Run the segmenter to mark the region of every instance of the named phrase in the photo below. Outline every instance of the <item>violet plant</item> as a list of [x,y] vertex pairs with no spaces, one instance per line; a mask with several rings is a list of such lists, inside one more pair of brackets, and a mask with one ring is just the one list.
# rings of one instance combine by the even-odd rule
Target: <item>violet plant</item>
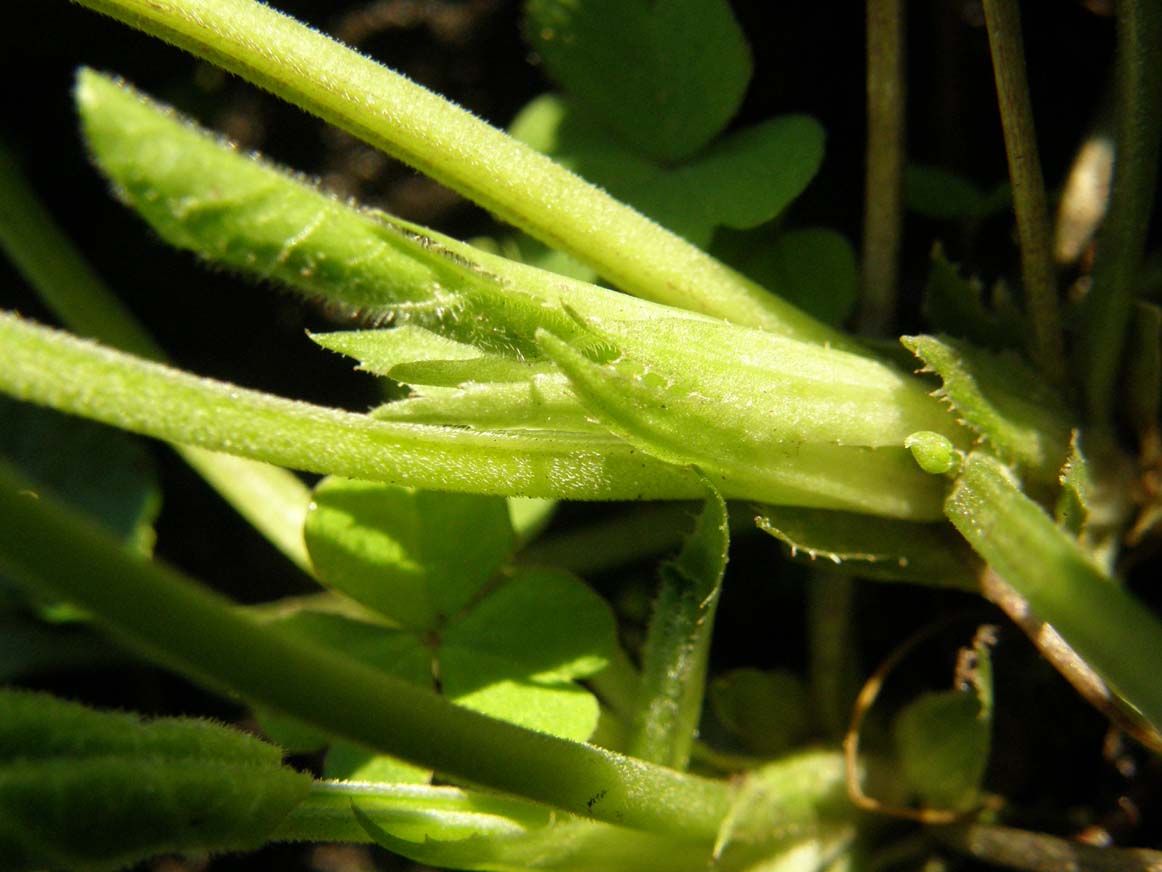
[[[935,824],[924,835],[984,859],[1050,869],[1058,839],[1000,827],[983,783],[994,706],[987,633],[978,633],[954,689],[917,696],[897,718],[895,751],[858,754],[859,734],[789,749],[777,731],[800,715],[802,686],[784,674],[742,670],[709,680],[709,647],[733,529],[754,522],[799,557],[830,562],[838,573],[975,591],[1008,611],[1100,711],[1148,748],[1162,748],[1162,687],[1151,667],[1162,647],[1162,624],[1115,576],[1125,531],[1140,539],[1158,517],[1155,496],[1131,502],[1156,442],[1161,374],[1157,307],[1133,301],[1158,158],[1158,121],[1142,114],[1162,87],[1162,22],[1148,3],[1122,4],[1117,177],[1084,322],[1067,338],[1046,258],[1044,184],[1014,158],[1013,198],[1021,231],[1026,331],[1005,329],[951,264],[936,257],[929,288],[965,331],[902,338],[919,376],[898,355],[838,327],[856,301],[855,255],[841,235],[819,227],[787,231],[761,252],[736,252],[736,261],[809,312],[704,252],[720,228],[747,233],[781,214],[820,168],[824,135],[812,118],[790,115],[724,134],[750,78],[747,43],[726,2],[527,2],[529,38],[563,92],[533,101],[506,134],[352,50],[253,0],[79,0],[243,77],[367,141],[473,200],[519,232],[491,246],[464,241],[328,194],[289,171],[240,150],[114,77],[81,68],[74,93],[86,148],[119,197],[167,243],[350,314],[354,327],[309,337],[383,379],[395,396],[366,414],[314,406],[169,367],[155,342],[86,268],[5,158],[0,241],[72,334],[0,313],[0,390],[12,398],[168,442],[270,541],[322,587],[311,597],[241,607],[102,529],[29,468],[0,464],[0,568],[44,608],[69,608],[142,656],[252,705],[268,738],[290,752],[328,750],[318,779],[288,768],[275,747],[204,721],[140,721],[13,689],[0,694],[0,864],[7,868],[119,868],[161,852],[247,850],[272,841],[370,841],[419,862],[455,869],[856,869],[876,844],[874,809]],[[690,510],[658,514],[681,549],[665,564],[638,663],[624,650],[610,605],[537,539],[555,500],[702,501],[689,535],[675,534]],[[986,7],[1010,154],[1030,151],[1014,3],[990,0]],[[892,239],[864,250],[864,325],[891,323]],[[894,5],[868,0],[872,84],[892,73]],[[1140,443],[1115,434],[1110,384],[1123,364],[1132,377],[1126,409]],[[871,136],[869,167],[903,161],[898,136]],[[736,748],[716,747],[698,736],[706,716],[735,731]],[[30,427],[28,407],[5,401],[11,428]],[[608,538],[635,554],[635,533],[621,527]],[[899,223],[899,190],[883,191],[890,220]],[[312,489],[288,469],[325,476]],[[873,101],[871,125],[894,123]]]

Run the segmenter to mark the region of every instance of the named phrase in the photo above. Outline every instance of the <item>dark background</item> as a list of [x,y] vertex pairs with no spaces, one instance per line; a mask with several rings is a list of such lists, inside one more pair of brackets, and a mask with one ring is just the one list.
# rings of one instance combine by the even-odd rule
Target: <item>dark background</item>
[[[299,112],[163,44],[63,0],[7,4],[0,36],[0,132],[63,227],[182,368],[288,396],[361,410],[376,402],[376,385],[337,356],[318,352],[303,331],[327,325],[321,312],[277,289],[253,287],[165,246],[110,196],[79,143],[70,94],[75,69],[82,64],[121,75],[134,85],[342,192],[462,237],[489,229],[488,216],[409,170],[376,157]],[[737,1],[733,5],[754,46],[755,74],[738,125],[791,111],[816,115],[828,133],[827,157],[820,175],[795,208],[791,221],[835,227],[859,242],[864,140],[863,4]],[[1130,843],[1161,845],[1156,769],[1126,783],[1102,757],[1103,724],[1036,656],[1016,630],[1007,629],[998,656],[1000,712],[991,785],[1025,806],[1029,826],[1068,832],[1110,809],[1124,789],[1144,791],[1142,823],[1128,835]],[[503,127],[529,99],[550,87],[520,37],[518,2],[394,3],[397,26],[358,37],[360,13],[385,4],[283,0],[278,7],[328,32],[345,34],[365,51]],[[952,169],[989,189],[1006,178],[1006,168],[986,40],[977,3],[942,0],[909,4],[909,158]],[[1113,20],[1071,0],[1022,3],[1031,87],[1047,185],[1056,188],[1106,92],[1113,43]],[[294,570],[240,521],[172,453],[156,450],[165,496],[156,545],[159,556],[243,600],[254,601],[307,589]],[[736,544],[717,634],[715,664],[803,667],[803,571],[782,562],[772,541],[753,535]],[[46,677],[35,682],[68,695],[148,711],[239,716],[236,708],[150,669]],[[932,616],[980,608],[976,600],[900,586],[868,585],[859,588],[860,657],[868,668]],[[1010,220],[1004,215],[985,230],[990,245],[960,252],[954,227],[911,217],[906,227],[903,263],[904,328],[921,328],[915,308],[931,245],[938,238],[988,279],[1012,273],[1016,265]],[[212,868],[325,868],[326,858],[278,847],[254,858],[216,861]],[[0,262],[0,304],[51,324],[52,318],[6,263]],[[649,583],[653,565],[593,580],[616,601],[624,585]],[[567,506],[558,523],[579,523],[594,510]],[[947,681],[950,649],[937,657],[937,684]]]

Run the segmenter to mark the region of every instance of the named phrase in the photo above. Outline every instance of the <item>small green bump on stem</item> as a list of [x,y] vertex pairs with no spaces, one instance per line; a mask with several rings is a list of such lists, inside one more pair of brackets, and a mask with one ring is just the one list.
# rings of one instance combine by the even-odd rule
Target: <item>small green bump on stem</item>
[[918,464],[925,472],[935,475],[957,474],[963,461],[963,453],[956,449],[952,442],[942,435],[931,431],[919,431],[906,437],[904,444]]

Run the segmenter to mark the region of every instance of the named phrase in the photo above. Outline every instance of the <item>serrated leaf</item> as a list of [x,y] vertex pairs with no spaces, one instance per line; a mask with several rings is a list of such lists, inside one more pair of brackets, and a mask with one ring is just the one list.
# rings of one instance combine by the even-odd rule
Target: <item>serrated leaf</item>
[[979,560],[957,535],[944,524],[887,520],[851,513],[820,510],[771,507],[764,507],[756,522],[759,528],[785,544],[791,557],[805,563],[825,560],[833,563],[838,570],[874,579],[911,582],[940,587],[952,587],[974,592],[979,591],[978,575],[981,569]]
[[965,279],[954,264],[947,259],[940,244],[936,243],[932,249],[930,269],[924,290],[923,305],[924,316],[932,328],[942,333],[966,339],[983,348],[1016,350],[1024,347],[1024,330],[1020,311],[1008,300],[995,294],[990,306],[985,304],[983,286],[978,279]]
[[40,694],[0,690],[0,867],[13,872],[42,868],[119,869],[158,853],[188,850],[244,850],[258,847],[292,808],[306,796],[311,777],[283,767],[278,749],[223,726],[191,719],[167,719],[146,723],[131,715],[98,712]]
[[639,152],[660,161],[676,161],[695,153],[721,130],[740,105],[751,71],[750,53],[744,36],[725,0],[658,0],[654,2],[611,0],[528,0],[525,7],[527,37],[554,78],[612,133]]
[[1061,490],[1055,508],[1055,516],[1058,524],[1067,532],[1075,537],[1080,537],[1084,531],[1089,515],[1089,505],[1092,487],[1087,461],[1081,450],[1078,430],[1073,432],[1070,443],[1070,451],[1060,474]]
[[1015,354],[990,352],[947,337],[905,336],[900,341],[943,380],[943,386],[937,395],[946,401],[959,417],[999,454],[1011,462],[1020,464],[1041,481],[1055,482],[1068,450],[1072,428],[1065,403],[1036,373]]
[[718,720],[752,752],[770,757],[783,753],[807,737],[810,727],[809,699],[803,681],[795,674],[786,670],[769,671],[752,668],[734,669],[715,678],[709,686],[709,701]]
[[707,246],[715,228],[723,226],[741,229],[754,227],[779,215],[805,188],[817,172],[823,158],[824,134],[818,122],[806,116],[781,116],[728,135],[702,153],[682,163],[656,163],[615,142],[567,100],[547,94],[531,102],[510,126],[511,134],[548,155],[701,248]]
[[78,77],[77,102],[86,141],[100,170],[112,181],[119,196],[137,211],[166,242],[252,276],[277,280],[313,298],[327,300],[349,310],[434,327],[442,334],[498,354],[517,358],[536,351],[531,339],[538,327],[549,326],[568,335],[577,325],[557,307],[546,306],[535,295],[508,285],[473,259],[467,247],[450,248],[422,229],[373,210],[356,208],[309,185],[294,174],[242,152],[129,87],[86,69]]
[[[594,697],[572,681],[603,670],[612,655],[616,638],[616,625],[608,605],[574,576],[554,570],[524,569],[435,628],[403,630],[357,621],[340,615],[300,612],[282,619],[282,627],[415,684],[438,689],[452,701],[491,716],[578,741],[586,740],[596,726],[599,710]],[[295,726],[265,715],[263,721],[274,737],[303,737],[290,732]],[[326,743],[326,737],[314,735],[312,748]]]
[[340,331],[322,334],[308,334],[316,344],[359,360],[359,369],[409,384],[453,386],[469,381],[492,382],[526,381],[552,369],[547,364],[535,365],[496,355],[484,354],[476,347],[449,339],[416,325],[404,324],[392,329],[381,330]]
[[946,514],[960,532],[1014,592],[1026,602],[1031,616],[1050,625],[1064,640],[1115,691],[1157,728],[1162,725],[1162,691],[1154,673],[1158,650],[1162,652],[1162,622],[1124,588],[1116,584],[1078,543],[1057,525],[1041,507],[1022,492],[1014,475],[1003,463],[979,450],[972,452],[946,503]]
[[824,228],[808,228],[783,232],[770,240],[768,228],[761,228],[751,233],[719,233],[715,238],[714,252],[775,294],[803,309],[826,323],[838,326],[852,313],[858,295],[858,275],[854,249],[846,237],[836,231]]
[[996,631],[986,628],[978,633],[971,649],[963,649],[958,665],[957,687],[948,691],[927,693],[912,701],[897,717],[894,727],[895,742],[905,779],[924,802],[939,809],[968,810],[976,803],[990,752],[993,703],[991,658],[989,650]]
[[331,477],[317,485],[303,532],[311,559],[321,581],[406,627],[431,630],[467,605],[516,547],[503,498],[437,493]]
[[686,768],[701,714],[710,646],[716,611],[729,551],[729,529],[726,505],[718,491],[708,488],[710,493],[692,531],[676,558],[662,565],[661,581],[643,648],[642,672],[630,743],[631,755],[677,769]]

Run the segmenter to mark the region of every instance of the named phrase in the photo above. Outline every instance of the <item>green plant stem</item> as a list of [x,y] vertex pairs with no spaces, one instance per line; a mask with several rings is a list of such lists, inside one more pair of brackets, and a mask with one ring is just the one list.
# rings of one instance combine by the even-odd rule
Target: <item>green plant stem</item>
[[308,471],[449,491],[585,499],[693,498],[700,492],[701,484],[693,472],[652,460],[615,438],[554,433],[495,433],[419,425],[376,422],[373,418],[284,399],[187,374],[162,365],[137,359],[0,312],[0,347],[5,348],[5,365],[0,371],[0,392],[164,440],[190,444]]
[[313,113],[424,172],[553,247],[571,253],[623,289],[638,296],[821,343],[843,342],[841,335],[811,318],[546,158],[422,87],[254,0],[78,0],[84,5],[109,15],[211,61]]
[[678,557],[662,565],[660,586],[643,651],[641,676],[628,747],[633,756],[682,770],[686,769],[702,711],[712,631],[730,544],[726,504],[718,493],[713,491]]
[[934,828],[930,831],[941,842],[956,850],[989,864],[1034,872],[1059,872],[1063,870],[1088,870],[1092,872],[1152,872],[1162,868],[1162,851],[1090,845],[1042,833],[979,823],[970,823]]
[[1081,336],[1080,360],[1083,366],[1084,408],[1090,420],[1099,427],[1112,424],[1119,368],[1143,256],[1157,179],[1162,121],[1162,8],[1155,0],[1119,0],[1118,17],[1116,164],[1108,214],[1100,236],[1092,288],[1086,303],[1085,329]]
[[497,721],[456,706],[433,694],[355,661],[260,624],[233,609],[231,603],[171,569],[128,554],[96,528],[44,495],[38,495],[9,469],[0,466],[0,565],[35,591],[72,600],[126,642],[174,669],[214,688],[229,690],[341,737],[459,779],[553,805],[576,814],[641,829],[713,840],[729,807],[730,791],[726,784],[690,776]]
[[[0,142],[0,246],[48,306],[72,330],[128,352],[151,359],[165,360],[165,353],[134,316],[106,286],[53,219],[23,177],[13,157]],[[255,528],[303,571],[312,571],[301,533],[311,492],[293,473],[258,462],[186,446],[173,446],[180,456]]]
[[1031,327],[1031,356],[1045,377],[1060,386],[1065,380],[1065,355],[1054,268],[1049,216],[1026,76],[1022,34],[1017,0],[984,0],[984,8],[1009,168],[1019,238],[1025,303]]
[[900,241],[902,226],[902,181],[905,147],[906,82],[905,71],[904,13],[902,0],[867,0],[866,14],[867,62],[867,145],[861,276],[862,290],[859,319],[862,332],[874,336],[887,335],[895,319]]
[[812,711],[817,728],[829,739],[840,739],[850,719],[850,710],[855,697],[855,627],[853,607],[856,592],[854,579],[833,570],[815,570],[807,582],[809,666]]
[[946,513],[954,525],[999,576],[1026,601],[1033,615],[1051,625],[1074,651],[1120,695],[1156,728],[1162,725],[1162,684],[1157,680],[1156,663],[1162,647],[1162,622],[1123,588],[1101,572],[1091,558],[1038,505],[1023,494],[1008,468],[995,458],[978,451],[968,456],[964,471],[947,500]]

